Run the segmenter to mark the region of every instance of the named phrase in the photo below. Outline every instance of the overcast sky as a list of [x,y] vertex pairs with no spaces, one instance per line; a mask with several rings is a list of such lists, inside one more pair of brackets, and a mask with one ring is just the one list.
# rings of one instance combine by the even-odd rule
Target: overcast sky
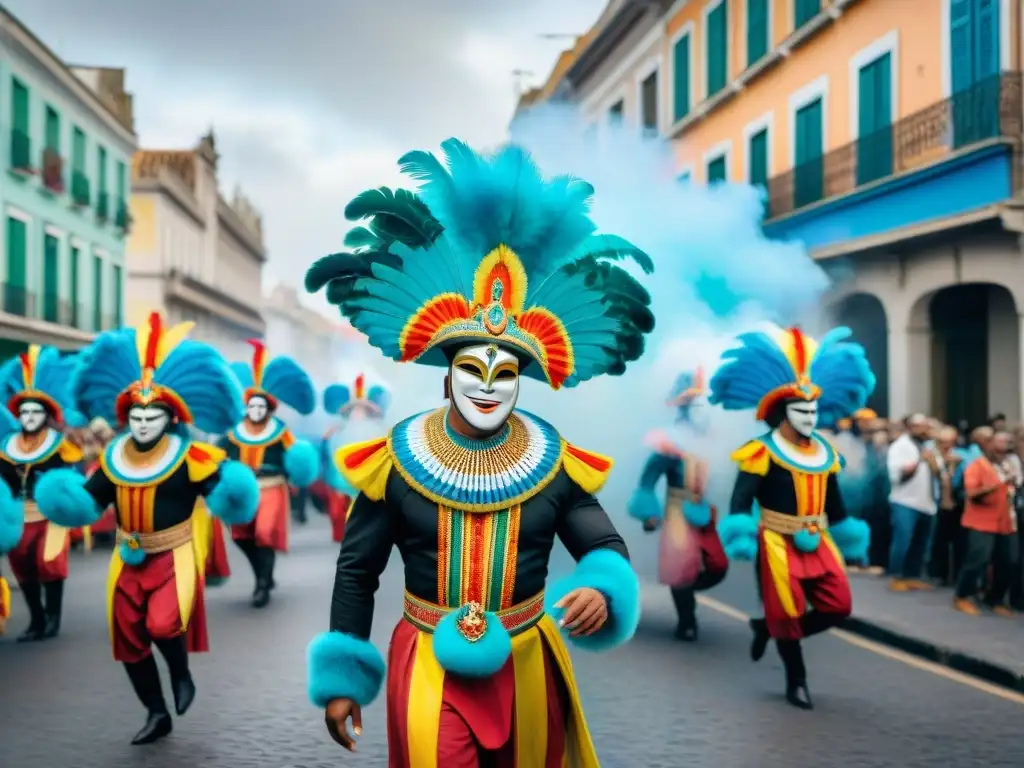
[[451,135],[482,147],[503,142],[516,97],[513,69],[532,71],[531,85],[542,82],[561,49],[572,41],[541,39],[545,33],[582,34],[599,15],[604,0],[232,0],[3,0],[5,5],[67,62],[122,67],[128,70],[128,89],[135,94],[136,126],[142,148],[186,148],[213,125],[218,143],[222,191],[229,195],[236,182],[263,212],[271,279],[300,280],[305,266],[320,255],[341,248],[344,204],[362,189],[396,181],[396,158],[412,148],[432,148]]

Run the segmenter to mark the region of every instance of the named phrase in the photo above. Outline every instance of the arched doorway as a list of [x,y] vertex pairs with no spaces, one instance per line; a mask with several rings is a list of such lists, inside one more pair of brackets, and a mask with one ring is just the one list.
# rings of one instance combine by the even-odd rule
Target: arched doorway
[[889,416],[888,337],[887,320],[885,310],[880,300],[873,295],[865,293],[855,293],[842,298],[833,308],[833,315],[836,325],[849,327],[853,333],[854,340],[863,346],[868,360],[876,377],[876,388],[866,404],[880,415]]
[[965,422],[971,427],[983,424],[994,412],[1003,412],[1013,421],[1019,420],[1020,379],[1019,368],[1019,331],[1016,305],[1010,292],[1002,286],[991,284],[968,284],[948,287],[935,293],[929,303],[929,318],[932,331],[931,352],[932,365],[931,400],[935,416],[955,425]]

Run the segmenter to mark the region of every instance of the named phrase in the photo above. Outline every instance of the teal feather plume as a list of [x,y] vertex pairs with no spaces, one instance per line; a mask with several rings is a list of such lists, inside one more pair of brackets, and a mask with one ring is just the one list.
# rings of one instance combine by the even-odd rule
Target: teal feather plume
[[369,219],[369,230],[380,239],[388,243],[397,241],[414,248],[423,247],[433,242],[442,232],[441,226],[424,203],[413,192],[403,189],[393,190],[385,186],[369,190],[360,194],[346,206],[344,213],[349,220]]

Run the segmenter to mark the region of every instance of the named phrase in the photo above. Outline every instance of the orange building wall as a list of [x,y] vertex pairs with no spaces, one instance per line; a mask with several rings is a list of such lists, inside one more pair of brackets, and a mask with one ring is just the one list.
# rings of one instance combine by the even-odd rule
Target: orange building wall
[[[898,53],[892,64],[899,69],[894,118],[899,119],[942,99],[941,25],[941,0],[859,0],[848,7],[837,21],[812,36],[782,61],[746,85],[744,90],[693,124],[673,141],[679,168],[693,166],[693,181],[704,180],[703,152],[726,139],[732,139],[731,181],[743,181],[743,128],[769,111],[774,112],[769,175],[776,175],[790,169],[790,133],[789,96],[826,73],[829,79],[826,125],[826,152],[850,142],[850,82],[849,61],[858,52],[894,29],[898,30]],[[702,10],[707,3],[689,2],[667,25],[669,39],[689,21],[694,22],[693,57],[694,106],[704,99],[705,85]],[[723,0],[729,3],[731,81],[746,68],[745,0]],[[792,33],[793,0],[774,0],[772,34],[776,45]],[[666,59],[671,67],[671,51]]]

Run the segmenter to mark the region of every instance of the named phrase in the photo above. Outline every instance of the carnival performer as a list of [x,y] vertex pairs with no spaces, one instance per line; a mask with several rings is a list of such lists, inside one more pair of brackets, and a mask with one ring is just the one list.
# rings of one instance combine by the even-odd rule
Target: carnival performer
[[[9,494],[9,487],[5,484],[0,484],[0,558],[17,546],[22,536],[24,527],[24,515],[23,506],[16,503],[13,494]],[[11,588],[1,570],[0,573],[0,635],[5,634],[7,621],[11,614]],[[0,440],[4,440],[9,435],[19,430],[19,423],[6,409],[0,408]]]
[[[0,445],[0,476],[5,490],[3,503],[16,505],[24,517],[24,530],[18,545],[8,552],[9,562],[29,610],[29,625],[17,639],[21,642],[32,642],[56,637],[60,632],[64,585],[69,573],[68,555],[70,540],[68,529],[46,519],[36,503],[35,493],[40,479],[51,470],[75,465],[82,460],[81,450],[63,435],[67,415],[74,413],[70,383],[71,361],[62,357],[56,348],[30,345],[27,351],[0,367],[0,386],[8,411],[18,419],[20,429],[5,437]],[[81,417],[71,417],[76,424]]]
[[[587,211],[593,187],[569,176],[545,180],[524,150],[510,146],[487,158],[458,140],[443,143],[447,167],[428,152],[411,152],[400,160],[402,170],[423,183],[418,193],[382,188],[364,192],[346,207],[346,217],[370,222],[347,236],[346,244],[366,246],[360,253],[328,255],[310,268],[305,283],[313,293],[326,285],[328,298],[389,358],[445,368],[448,406],[409,417],[383,437],[339,449],[337,466],[358,491],[337,566],[329,629],[308,648],[310,699],[325,710],[329,732],[344,748],[355,749],[345,721],[361,732],[361,709],[376,697],[385,674],[384,660],[368,640],[378,579],[396,545],[405,563],[404,615],[392,634],[387,663],[388,764],[394,768],[476,764],[482,757],[510,766],[598,766],[560,626],[576,644],[598,651],[629,640],[639,620],[639,586],[623,541],[594,496],[610,472],[612,460],[568,444],[551,424],[516,408],[523,375],[558,389],[623,369],[643,351],[643,335],[654,327],[647,293],[633,277],[606,260],[633,258],[649,272],[654,268],[646,254],[615,235],[596,235]],[[548,560],[556,535],[578,562],[574,574],[545,588]]]
[[364,374],[360,373],[356,376],[351,389],[347,385],[337,384],[328,386],[323,393],[323,406],[325,411],[342,419],[342,425],[331,430],[325,435],[322,444],[322,487],[315,489],[321,494],[332,528],[332,540],[339,543],[343,540],[345,526],[352,499],[357,493],[338,470],[333,461],[331,446],[336,435],[350,421],[365,419],[376,421],[383,419],[390,401],[390,395],[384,387],[375,384],[367,389]]
[[[187,653],[208,651],[203,578],[209,523],[207,510],[229,523],[242,523],[253,518],[258,502],[258,486],[252,471],[237,462],[227,461],[223,450],[188,438],[190,423],[210,433],[223,433],[241,417],[241,397],[236,379],[219,353],[208,345],[187,339],[192,323],[166,327],[159,313],[153,313],[143,327],[102,332],[82,356],[73,387],[79,410],[89,417],[100,416],[128,432],[118,435],[101,454],[100,469],[87,479],[72,469],[51,469],[36,484],[36,499],[43,516],[65,526],[80,526],[94,522],[110,504],[115,505],[119,528],[108,579],[108,613],[114,659],[123,663],[138,699],[147,710],[147,721],[131,743],[147,744],[170,734],[172,727],[152,649],[155,644],[168,664],[176,714],[183,715],[194,699],[195,691]],[[205,497],[205,506],[195,505],[199,496]]]
[[255,518],[248,524],[232,526],[232,539],[250,562],[255,579],[252,605],[257,608],[266,607],[275,586],[274,569],[277,552],[287,552],[290,511],[289,484],[303,489],[315,481],[319,473],[319,458],[316,448],[307,441],[297,439],[281,419],[275,415],[279,404],[285,404],[303,416],[311,415],[316,405],[316,394],[310,376],[292,359],[283,355],[270,359],[262,341],[250,340],[253,351],[252,363],[233,363],[231,367],[244,389],[245,417],[227,433],[220,443],[231,458],[239,460],[258,475],[260,488],[260,505]]
[[[786,673],[786,700],[796,708],[813,708],[800,640],[832,628],[851,613],[852,599],[843,556],[858,560],[866,555],[870,534],[864,522],[847,516],[837,480],[844,461],[829,441],[815,430],[819,420],[830,423],[862,406],[876,384],[862,347],[848,340],[852,333],[846,328],[835,328],[818,343],[795,328],[772,328],[739,336],[740,346],[725,352],[722,365],[711,379],[711,402],[730,410],[756,409],[756,418],[766,423],[771,431],[743,446],[732,455],[740,467],[730,505],[730,513],[718,527],[727,554],[734,559],[756,559],[756,571],[765,617],[752,619],[751,659],[760,660],[770,639],[774,639]],[[756,503],[760,507],[759,522],[751,514]]]
[[[679,433],[702,434],[706,432],[706,384],[702,369],[692,372],[683,372],[677,379],[667,404],[676,409],[676,434],[657,432],[647,437],[654,450],[644,466],[638,487],[630,499],[628,512],[642,522],[646,531],[661,530],[659,561],[659,581],[669,586],[678,617],[676,636],[681,640],[692,642],[698,639],[699,630],[696,615],[696,592],[710,589],[726,577],[728,561],[716,529],[717,510],[704,499],[708,473],[707,461],[682,449],[678,442]],[[666,480],[667,492],[664,504],[657,498],[656,487],[663,476]]]

